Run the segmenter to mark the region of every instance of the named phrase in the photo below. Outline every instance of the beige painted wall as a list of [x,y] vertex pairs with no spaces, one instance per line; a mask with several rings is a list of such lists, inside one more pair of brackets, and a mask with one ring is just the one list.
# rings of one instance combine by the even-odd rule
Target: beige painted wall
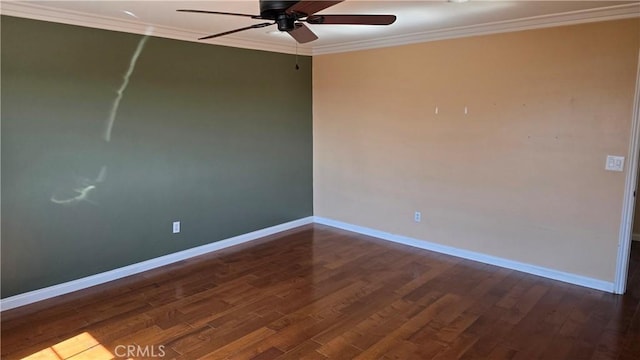
[[[626,174],[604,171],[606,154],[627,155],[640,36],[640,21],[634,19],[441,41],[390,48],[314,57],[314,215],[608,281],[614,280],[618,235]],[[422,223],[413,222],[414,210],[422,211]]]

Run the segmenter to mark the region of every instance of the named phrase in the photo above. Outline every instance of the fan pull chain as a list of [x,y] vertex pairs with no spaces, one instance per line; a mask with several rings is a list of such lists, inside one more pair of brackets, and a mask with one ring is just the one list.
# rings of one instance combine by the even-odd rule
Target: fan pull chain
[[300,69],[298,62],[298,43],[296,40],[296,54],[295,61],[296,59],[295,69],[298,70]]

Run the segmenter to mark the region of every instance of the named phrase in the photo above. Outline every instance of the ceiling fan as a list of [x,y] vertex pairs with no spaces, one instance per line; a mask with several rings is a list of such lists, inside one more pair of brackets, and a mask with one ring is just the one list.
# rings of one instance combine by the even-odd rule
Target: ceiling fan
[[395,22],[396,15],[314,15],[318,12],[343,1],[312,1],[308,0],[290,1],[259,0],[260,6],[260,15],[255,15],[236,13],[203,10],[181,9],[176,11],[184,12],[228,15],[248,17],[255,19],[271,20],[273,22],[265,22],[229,31],[202,37],[198,40],[203,40],[222,36],[246,30],[260,28],[277,24],[278,30],[289,33],[298,43],[305,43],[313,41],[319,38],[304,23],[316,25],[324,24],[329,25],[389,25]]

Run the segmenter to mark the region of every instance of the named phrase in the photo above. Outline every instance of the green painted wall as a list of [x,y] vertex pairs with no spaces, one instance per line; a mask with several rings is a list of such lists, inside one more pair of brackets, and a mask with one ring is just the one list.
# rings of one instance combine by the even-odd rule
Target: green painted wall
[[[1,26],[2,236],[2,298],[98,273],[270,226],[312,215],[312,142],[311,57],[300,57],[301,70],[294,70],[295,56],[154,38],[149,38],[142,50],[120,102],[109,142],[104,139],[106,122],[141,36],[2,16]],[[80,196],[76,190],[90,188],[87,199],[61,205],[53,202]],[[182,233],[171,234],[171,221],[182,221]],[[99,179],[104,166],[104,177]]]

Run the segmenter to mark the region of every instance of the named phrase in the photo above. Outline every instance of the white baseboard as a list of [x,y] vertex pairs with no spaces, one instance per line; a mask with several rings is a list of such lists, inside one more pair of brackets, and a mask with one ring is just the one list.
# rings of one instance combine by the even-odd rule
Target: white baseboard
[[0,299],[0,311],[4,311],[58,296],[87,288],[122,278],[183,260],[254,240],[304,225],[313,223],[313,216],[308,217],[259,230],[212,243],[166,255],[130,265],[101,273],[40,289],[2,299]]
[[633,235],[632,233],[632,240],[635,241],[640,241],[640,234],[638,234],[634,233]]
[[609,292],[614,292],[614,283],[587,277],[529,264],[471,251],[420,240],[404,236],[393,234],[330,219],[315,216],[313,222],[349,231],[423,249],[471,260],[502,267],[564,282],[599,290]]
[[[0,300],[0,312],[51,298],[105,283],[190,258],[251,241],[308,224],[315,223],[326,225],[414,247],[498,266],[603,291],[614,292],[614,283],[538,266],[457,248],[411,238],[321,217],[311,216],[208,244],[159,257],[101,273],[6,298]],[[639,241],[640,234],[636,234]]]

